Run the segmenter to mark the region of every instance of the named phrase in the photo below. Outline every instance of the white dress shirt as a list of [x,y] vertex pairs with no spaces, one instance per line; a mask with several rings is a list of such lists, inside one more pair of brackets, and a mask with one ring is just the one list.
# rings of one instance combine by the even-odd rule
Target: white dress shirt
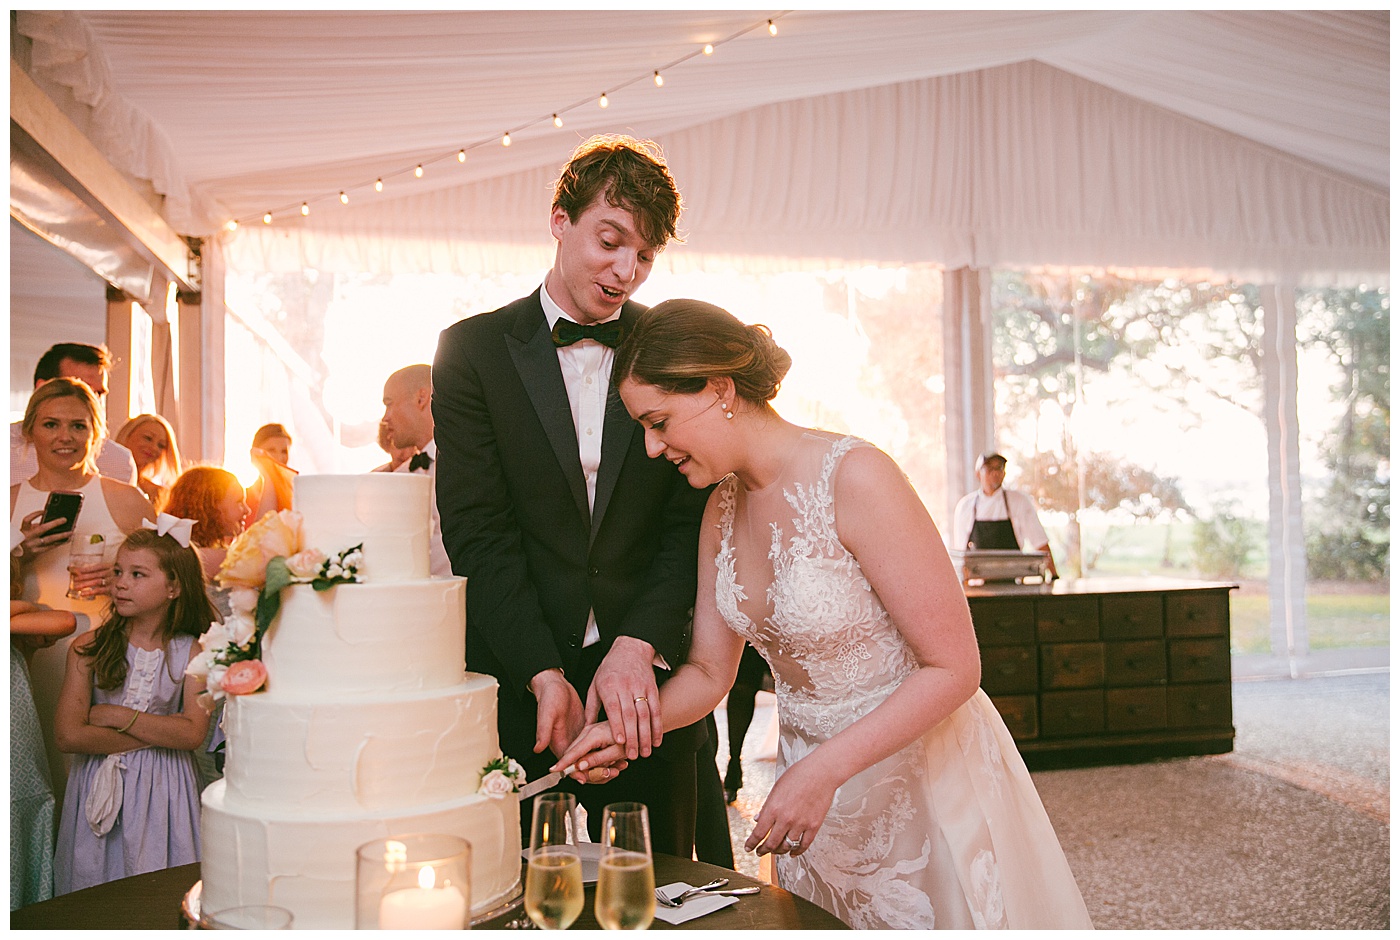
[[431,488],[430,508],[431,512],[430,547],[430,574],[437,577],[447,577],[452,575],[451,565],[443,544],[439,514],[436,498],[436,484],[437,456],[435,440],[431,440],[419,451],[429,456],[431,462],[428,467],[415,470],[410,468],[411,460],[407,460],[394,469],[394,473],[415,473],[429,476]]
[[965,550],[972,531],[974,521],[996,521],[1008,519],[1008,513],[1020,547],[1024,551],[1035,551],[1048,544],[1048,537],[1038,517],[1038,513],[1030,496],[1020,491],[1000,488],[989,497],[980,488],[961,498],[955,509],[948,548],[954,551]]
[[[125,447],[109,439],[103,439],[96,458],[97,469],[100,475],[133,485],[137,482],[137,469],[131,452]],[[24,439],[21,422],[13,422],[11,426],[11,466],[10,485],[31,479],[38,471],[38,463],[33,447]]]
[[[584,474],[590,513],[593,508],[598,470],[600,465],[604,418],[615,350],[589,338],[556,349],[574,421],[581,466]],[[550,296],[546,287],[542,286],[540,296],[548,326],[551,330],[560,318],[571,319]],[[583,642],[585,648],[601,639],[595,617],[590,609]]]

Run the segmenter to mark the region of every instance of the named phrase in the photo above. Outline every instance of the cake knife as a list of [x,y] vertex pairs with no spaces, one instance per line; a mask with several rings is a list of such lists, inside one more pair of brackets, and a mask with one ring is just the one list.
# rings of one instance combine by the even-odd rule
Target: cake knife
[[519,798],[523,800],[554,787],[567,775],[576,771],[575,765],[571,764],[562,770],[550,773],[524,785],[519,791]]

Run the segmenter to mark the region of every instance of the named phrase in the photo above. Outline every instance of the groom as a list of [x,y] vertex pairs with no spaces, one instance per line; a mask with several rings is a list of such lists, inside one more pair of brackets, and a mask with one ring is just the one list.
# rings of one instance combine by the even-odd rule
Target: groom
[[[698,529],[706,493],[691,489],[671,463],[647,458],[642,433],[609,386],[616,340],[643,308],[628,300],[646,279],[658,253],[675,236],[681,198],[656,146],[624,137],[594,138],[582,144],[560,173],[549,221],[557,255],[541,289],[494,312],[468,318],[442,332],[433,369],[433,412],[438,450],[437,498],[444,541],[455,574],[467,577],[467,667],[499,679],[499,736],[504,754],[523,763],[531,780],[542,775],[599,709],[628,745],[631,766],[609,783],[573,787],[586,807],[595,839],[603,805],[629,799],[648,804],[654,850],[691,858],[696,818],[696,750],[705,738],[702,724],[670,733],[661,745],[658,684],[685,659],[695,594]],[[530,809],[522,807],[522,824],[528,832]]]

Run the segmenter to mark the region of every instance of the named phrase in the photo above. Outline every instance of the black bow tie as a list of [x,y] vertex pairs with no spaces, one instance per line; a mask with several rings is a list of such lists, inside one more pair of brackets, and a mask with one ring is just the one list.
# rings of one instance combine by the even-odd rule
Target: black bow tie
[[559,347],[565,347],[584,339],[590,339],[615,349],[621,340],[622,325],[620,320],[614,320],[595,325],[580,325],[562,316],[555,324],[551,332],[554,344]]
[[432,461],[432,457],[425,452],[421,452],[412,456],[409,463],[410,471],[414,471],[422,469],[426,470],[430,468]]

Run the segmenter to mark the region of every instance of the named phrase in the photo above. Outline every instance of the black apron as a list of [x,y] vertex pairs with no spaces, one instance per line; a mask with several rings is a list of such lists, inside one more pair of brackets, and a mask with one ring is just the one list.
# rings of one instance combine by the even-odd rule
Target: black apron
[[1019,542],[1010,519],[1009,502],[1003,487],[1002,492],[1008,518],[1003,520],[976,520],[977,503],[980,498],[980,491],[974,500],[974,521],[966,548],[977,550],[1020,550]]

